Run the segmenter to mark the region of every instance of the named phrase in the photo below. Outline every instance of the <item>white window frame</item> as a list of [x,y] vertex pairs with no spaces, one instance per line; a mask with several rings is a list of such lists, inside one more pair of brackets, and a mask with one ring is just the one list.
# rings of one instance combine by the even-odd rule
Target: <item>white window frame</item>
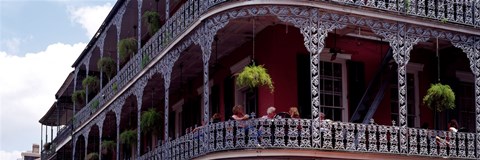
[[328,52],[331,50],[328,48],[324,48],[320,54],[320,61],[326,62],[337,63],[341,64],[342,70],[342,118],[342,122],[348,122],[348,112],[349,114],[348,106],[347,89],[348,79],[347,74],[346,61],[351,59],[351,55],[349,54],[337,54],[336,59],[332,61],[331,58],[332,54]]
[[[236,105],[237,104],[241,104],[239,105],[246,106],[245,101],[245,96],[244,92],[249,88],[245,87],[240,87],[236,85],[234,85],[235,95],[234,100]],[[241,72],[245,66],[246,66],[251,63],[251,58],[252,57],[248,56],[247,57],[241,60],[232,66],[230,68],[231,74],[237,76],[235,75]],[[243,112],[245,113],[247,108],[243,107]],[[236,77],[234,79],[234,84],[236,83]]]
[[172,111],[176,112],[175,113],[175,136],[177,139],[179,135],[180,135],[182,127],[182,118],[180,118],[180,116],[182,113],[183,109],[184,99],[181,99],[172,106]]
[[420,97],[419,90],[419,76],[418,78],[419,72],[423,72],[424,64],[410,62],[410,63],[407,64],[407,74],[413,74],[414,78],[414,94],[415,99],[414,103],[415,111],[415,118],[414,127],[420,127],[420,99],[423,99]]

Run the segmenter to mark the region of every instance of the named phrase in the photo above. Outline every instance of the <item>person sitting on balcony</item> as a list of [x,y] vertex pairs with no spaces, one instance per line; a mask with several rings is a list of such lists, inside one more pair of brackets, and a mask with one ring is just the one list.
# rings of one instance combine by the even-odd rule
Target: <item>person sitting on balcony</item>
[[288,110],[290,111],[288,112],[291,118],[295,119],[299,119],[300,117],[299,112],[297,107],[292,107]]
[[221,118],[219,113],[215,113],[214,115],[213,113],[212,119],[212,123],[217,123],[221,121]]
[[[453,132],[454,133],[458,132],[458,128],[459,128],[458,122],[454,119],[453,119],[447,124],[449,125],[448,130],[449,132]],[[438,136],[435,137],[438,145],[443,145],[441,144],[450,145],[450,139],[448,134],[446,132],[445,135],[445,139],[442,138]]]
[[266,119],[271,119],[275,118],[276,114],[276,112],[275,114],[276,108],[272,106],[268,108],[267,111],[267,115],[262,116],[261,118]]
[[453,119],[449,122],[449,126],[448,130],[451,132],[458,132],[458,128],[459,128],[458,122],[454,119]]
[[231,117],[233,120],[242,121],[240,120],[245,120],[249,119],[249,115],[243,113],[243,106],[241,105],[238,105],[234,106],[232,110],[233,114]]

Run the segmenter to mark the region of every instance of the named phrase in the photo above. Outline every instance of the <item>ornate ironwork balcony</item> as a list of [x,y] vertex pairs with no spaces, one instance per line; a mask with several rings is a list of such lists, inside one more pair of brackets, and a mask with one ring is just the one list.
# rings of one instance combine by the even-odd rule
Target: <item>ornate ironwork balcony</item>
[[[272,149],[276,148],[293,149],[329,150],[332,151],[363,152],[398,155],[459,158],[466,159],[475,159],[475,137],[474,133],[466,133],[441,131],[413,128],[406,128],[409,134],[406,146],[399,144],[399,132],[401,128],[397,126],[392,126],[369,124],[360,124],[352,123],[320,121],[308,119],[276,119],[272,120],[260,119],[254,119],[246,121],[230,121],[211,124],[204,126],[192,133],[189,133],[174,140],[169,141],[149,152],[141,156],[140,159],[189,159],[204,156],[210,153],[242,149]],[[400,150],[402,146],[407,147],[404,153]]]
[[[194,22],[197,22],[201,15],[222,3],[227,2],[235,2],[237,1],[219,0],[207,0],[203,1],[193,0],[188,0],[166,22],[151,38],[140,50],[118,73],[108,84],[104,86],[100,92],[84,107],[76,114],[74,120],[66,126],[73,125],[73,129],[76,129],[88,121],[96,112],[104,107],[107,102],[111,101],[118,92],[128,86],[133,80],[143,69],[142,61],[147,55],[149,60],[147,64],[166,51],[166,50],[172,43],[180,38]],[[361,7],[390,12],[405,15],[437,20],[443,22],[448,22],[461,24],[476,27],[480,27],[480,4],[478,1],[468,0],[462,1],[434,0],[334,0],[330,1],[320,0],[314,0],[320,3],[330,3],[334,5],[339,5],[343,7],[361,8]],[[66,138],[62,136],[56,139]]]

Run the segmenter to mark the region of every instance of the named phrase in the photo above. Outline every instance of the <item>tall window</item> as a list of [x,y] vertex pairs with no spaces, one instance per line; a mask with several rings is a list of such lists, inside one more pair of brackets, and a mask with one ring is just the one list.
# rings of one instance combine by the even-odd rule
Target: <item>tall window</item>
[[458,86],[457,85],[458,89],[456,92],[457,96],[456,96],[458,104],[459,115],[459,119],[460,127],[465,127],[468,131],[473,132],[475,127],[475,107],[474,84],[469,82],[460,82]]
[[[407,76],[407,119],[408,127],[415,127],[416,125],[416,117],[415,90],[415,78],[414,74],[408,73]],[[391,114],[392,120],[394,120],[398,123],[399,112],[398,91],[399,91],[398,86],[398,78],[396,73],[395,72],[393,77],[392,75],[390,91],[391,99],[390,103],[391,107]]]
[[342,93],[342,83],[343,85],[342,76],[342,65],[343,64],[339,63],[320,61],[320,80],[319,84],[320,92],[319,96],[320,100],[320,107],[321,111],[325,114],[325,119],[330,119],[336,121],[343,121],[344,111]]

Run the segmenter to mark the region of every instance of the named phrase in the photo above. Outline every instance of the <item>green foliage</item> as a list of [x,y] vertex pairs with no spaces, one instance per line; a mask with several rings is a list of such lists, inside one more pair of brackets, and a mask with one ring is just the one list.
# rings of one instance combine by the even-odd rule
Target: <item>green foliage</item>
[[118,48],[120,56],[120,59],[123,61],[121,62],[125,62],[127,59],[135,54],[137,50],[137,40],[134,38],[127,38],[119,41]]
[[88,93],[90,93],[97,92],[99,88],[100,84],[98,78],[95,76],[87,76],[83,79],[82,84],[84,89],[86,89],[88,86]]
[[111,140],[103,140],[102,143],[102,150],[106,152],[113,151],[116,149],[116,145],[115,141]]
[[154,35],[158,30],[160,27],[160,16],[157,12],[153,11],[147,11],[143,14],[142,18],[147,22],[148,31],[150,35]]
[[110,80],[111,78],[116,71],[116,62],[110,57],[102,57],[102,58],[98,60],[97,65],[98,69],[102,70],[104,72],[110,82]]
[[91,108],[92,110],[96,110],[97,109],[99,105],[99,101],[98,100],[94,100],[92,103]]
[[85,159],[88,160],[98,160],[99,158],[99,154],[96,152],[92,152],[88,154]]
[[115,93],[116,91],[117,93],[118,87],[118,86],[116,82],[115,81],[112,85],[112,87]]
[[455,95],[449,85],[444,85],[440,83],[436,83],[438,84],[432,84],[430,88],[428,89],[427,94],[424,96],[423,100],[423,104],[424,104],[429,108],[436,111],[441,112],[444,110],[449,109],[454,109],[455,107]]
[[270,76],[267,72],[267,70],[262,66],[264,65],[258,65],[253,64],[245,67],[242,72],[238,75],[236,83],[238,87],[248,87],[253,88],[261,86],[268,86],[271,92],[273,93],[274,89],[273,83]]
[[146,54],[144,54],[142,59],[141,66],[143,69],[150,61],[150,59],[148,55]]
[[445,23],[449,22],[448,21],[448,19],[446,18],[442,18],[440,21],[440,22]]
[[170,33],[166,32],[165,32],[162,37],[162,43],[163,47],[166,47],[166,44],[170,42],[171,38],[170,37]]
[[136,130],[127,130],[123,131],[120,135],[120,139],[122,144],[134,145],[137,140],[137,134]]
[[73,91],[71,98],[73,103],[74,101],[75,103],[80,105],[84,103],[85,101],[85,99],[86,95],[85,90],[78,90],[74,92]]
[[161,118],[159,113],[154,109],[156,108],[151,108],[147,111],[144,111],[141,116],[141,120],[140,124],[141,128],[144,133],[150,132],[154,131],[153,132],[157,131],[160,123]]

